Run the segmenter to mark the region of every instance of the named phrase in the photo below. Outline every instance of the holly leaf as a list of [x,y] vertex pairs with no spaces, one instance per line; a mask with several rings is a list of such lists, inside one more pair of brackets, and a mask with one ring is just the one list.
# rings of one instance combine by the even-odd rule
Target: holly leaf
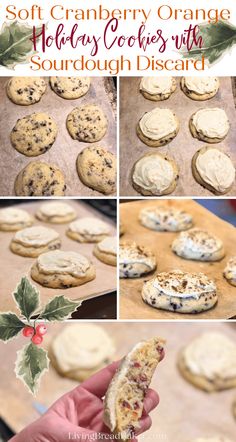
[[11,313],[2,313],[4,314],[0,314],[0,340],[7,342],[8,341],[13,338],[17,336],[21,330],[25,327],[25,325],[15,314]]
[[39,306],[39,300],[40,302],[39,294],[38,290],[34,287],[26,277],[22,277],[21,281],[17,287],[15,293],[14,291],[13,296],[17,304],[22,315],[29,321],[31,316],[36,310]]
[[43,375],[49,368],[49,359],[45,350],[34,345],[36,344],[30,343],[17,352],[17,358],[15,368],[16,377],[22,381],[27,387],[31,393],[36,394],[39,388],[41,379]]
[[62,295],[54,298],[46,305],[43,311],[40,315],[40,319],[43,319],[49,321],[62,321],[70,317],[73,312],[81,305],[81,302],[74,302],[67,298]]

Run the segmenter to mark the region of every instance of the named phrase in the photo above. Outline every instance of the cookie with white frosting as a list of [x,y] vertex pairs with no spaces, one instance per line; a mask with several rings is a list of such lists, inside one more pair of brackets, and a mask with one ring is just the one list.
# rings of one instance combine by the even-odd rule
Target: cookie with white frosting
[[198,77],[186,76],[188,77],[182,77],[181,82],[181,88],[185,94],[185,95],[194,100],[199,101],[204,101],[213,98],[217,94],[220,85],[219,78],[214,76]]
[[50,77],[50,84],[52,89],[56,94],[65,99],[76,99],[81,97],[85,95],[88,91],[90,87],[90,78],[88,77],[60,77],[56,76],[54,77]]
[[48,251],[57,249],[61,247],[61,242],[60,237],[58,232],[53,229],[42,226],[34,226],[18,231],[14,236],[10,244],[10,248],[12,252],[21,256],[34,258],[39,256],[39,255]]
[[155,152],[157,153],[150,153],[146,154],[137,160],[133,167],[131,172],[131,176],[132,184],[135,190],[143,195],[148,196],[157,196],[166,195],[171,193],[175,190],[179,178],[179,174],[177,165],[173,159],[162,154]]
[[235,168],[231,160],[228,155],[217,149],[212,147],[205,146],[196,152],[192,159],[192,172],[194,177],[198,183],[212,192],[217,195],[221,195],[225,194],[229,192],[234,183],[235,179]]
[[60,224],[66,223],[71,221],[75,219],[77,216],[76,212],[73,207],[66,203],[59,201],[52,201],[44,203],[39,207],[39,208],[36,213],[36,217],[41,221],[49,223]]
[[142,77],[140,84],[140,88],[139,86],[140,91],[145,98],[154,101],[162,101],[168,99],[176,89],[177,86],[176,81],[173,77],[150,76],[152,77]]
[[169,109],[161,108],[157,107],[146,113],[141,117],[137,125],[137,129],[136,129],[138,137],[140,138],[142,142],[151,147],[157,147],[164,146],[175,138],[179,130],[179,121],[176,115]]
[[221,332],[207,332],[198,336],[184,348],[181,351],[178,358],[178,365],[180,372],[185,379],[197,387],[208,392],[213,392],[236,387],[236,343]]
[[70,224],[66,233],[72,239],[79,242],[84,243],[97,243],[101,241],[110,235],[111,229],[109,225],[103,221],[97,218],[93,217],[83,217],[85,218],[78,219]]
[[121,242],[119,249],[119,274],[120,278],[135,278],[140,277],[151,272],[156,269],[157,264],[155,255],[150,249],[135,243],[136,242]]
[[231,285],[236,286],[236,256],[234,256],[230,258],[223,272],[223,275],[225,278]]
[[7,208],[0,209],[0,231],[15,231],[28,227],[32,225],[34,221],[32,216],[26,211],[22,209],[14,207],[5,207]]
[[26,106],[31,105],[40,101],[46,90],[46,84],[45,80],[41,77],[11,77],[7,84],[6,91],[8,96],[13,103],[20,105]]
[[95,245],[94,248],[93,252],[96,257],[101,261],[109,265],[116,266],[117,258],[117,238],[118,237],[115,236],[111,237],[107,237],[100,242]]
[[210,143],[218,143],[225,139],[230,129],[230,124],[226,113],[223,109],[219,108],[204,108],[197,111],[191,116],[189,124],[190,130],[194,138],[198,138],[199,140],[204,141]]
[[150,206],[142,209],[139,214],[139,220],[141,224],[149,229],[159,231],[165,231],[176,232],[186,230],[192,227],[193,223],[192,215],[182,210],[173,207],[161,206]]
[[202,273],[192,273],[176,270],[174,271],[158,273],[155,277],[148,281],[144,282],[142,293],[142,297],[143,301],[152,307],[158,309],[181,313],[190,313],[194,314],[209,310],[217,303],[217,296],[215,283],[205,275]]

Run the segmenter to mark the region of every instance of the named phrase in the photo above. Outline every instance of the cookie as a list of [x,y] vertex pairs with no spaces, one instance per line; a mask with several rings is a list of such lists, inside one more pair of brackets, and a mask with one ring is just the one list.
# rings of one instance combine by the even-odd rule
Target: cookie
[[234,183],[235,179],[235,168],[232,162],[228,156],[224,153],[217,149],[212,147],[206,146],[196,152],[192,159],[192,172],[195,179],[198,183],[212,192],[217,195],[222,195],[229,192]]
[[157,107],[146,113],[142,116],[138,123],[137,128],[137,134],[141,141],[147,145],[151,147],[157,147],[164,146],[175,138],[179,130],[179,121],[176,115],[169,109],[159,108]]
[[12,77],[7,84],[6,91],[8,96],[13,103],[20,105],[25,105],[25,106],[33,104],[39,102],[46,90],[46,85],[45,80],[41,77]]
[[217,296],[215,283],[202,273],[193,273],[183,272],[179,270],[173,270],[175,271],[158,273],[154,278],[144,283],[142,291],[142,298],[144,302],[155,308],[180,313],[189,313],[194,314],[211,309],[217,303]]
[[108,122],[107,118],[102,110],[99,106],[92,104],[86,104],[79,107],[74,108],[68,116],[67,119],[67,128],[72,138],[79,141],[91,143],[99,141],[104,137],[107,131],[108,126]]
[[205,109],[200,109],[191,116],[189,124],[190,130],[194,138],[198,138],[199,140],[204,141],[210,143],[218,143],[222,141],[227,135],[229,131],[230,127],[229,121],[227,116],[224,110],[219,108],[203,108]]
[[115,155],[111,152],[99,146],[89,146],[82,150],[79,154],[77,158],[77,171],[80,179],[84,185],[106,195],[113,194],[116,190],[116,159]]
[[61,241],[58,232],[52,229],[41,226],[34,226],[18,231],[13,238],[10,244],[10,248],[12,252],[18,255],[26,257],[30,257],[34,258],[48,251],[57,249],[61,247]]
[[142,225],[147,228],[152,230],[159,231],[164,231],[177,232],[185,230],[191,228],[193,224],[193,220],[191,215],[183,210],[178,209],[173,207],[157,206],[149,206],[142,209],[139,214],[139,220]]
[[51,148],[55,141],[57,134],[57,124],[50,116],[45,113],[34,113],[17,120],[17,122],[11,132],[10,137],[11,143],[14,148],[19,152],[26,156],[33,157],[41,155],[46,152]]
[[171,95],[176,89],[177,86],[176,81],[173,77],[157,77],[151,76],[153,77],[142,77],[140,84],[140,88],[139,86],[140,91],[145,98],[150,100],[153,101],[160,101],[168,99]]
[[52,340],[49,350],[49,354],[52,364],[59,374],[65,377],[81,382],[88,378],[93,374],[101,369],[112,361],[115,353],[115,345],[107,332],[101,327],[92,323],[88,324],[80,324],[72,324],[62,328],[60,332]]
[[93,252],[94,254],[98,259],[106,264],[113,265],[111,266],[116,266],[117,258],[117,240],[116,236],[112,237],[107,237],[100,242],[95,245],[94,248]]
[[90,87],[90,78],[88,77],[60,77],[54,76],[56,77],[50,77],[50,83],[51,87],[56,94],[65,99],[76,99],[81,97],[85,95],[88,91]]
[[231,285],[236,286],[236,256],[234,256],[230,258],[223,272],[223,275],[225,278]]
[[65,191],[66,187],[64,176],[60,170],[56,166],[47,164],[47,163],[36,161],[31,162],[23,169],[21,171],[16,178],[14,188],[17,196],[64,196]]
[[67,223],[75,219],[77,216],[76,212],[73,207],[66,203],[59,201],[50,201],[52,202],[47,202],[42,204],[39,208],[36,213],[36,217],[41,221],[45,222],[50,223],[60,224]]
[[18,208],[12,207],[8,207],[6,208],[0,209],[0,231],[15,231],[28,227],[32,225],[34,221],[32,217],[29,213],[24,210]]
[[63,289],[80,286],[94,279],[96,275],[95,268],[87,258],[76,252],[56,250],[41,254],[31,268],[31,278],[43,286],[58,289]]
[[145,247],[139,245],[134,242],[121,242],[119,249],[119,274],[120,278],[135,278],[140,277],[151,272],[156,269],[157,264],[155,255],[151,250]]
[[178,172],[178,168],[174,160],[162,154],[158,153],[148,153],[143,156],[137,160],[132,169],[131,174],[132,184],[135,190],[141,194],[147,196],[157,196],[166,195],[172,193],[176,188],[179,177]]
[[181,351],[178,358],[178,367],[183,377],[196,387],[208,392],[214,392],[236,387],[236,345],[234,341],[230,339],[225,335],[219,332],[207,332],[198,336],[184,348]]
[[204,101],[213,98],[217,93],[219,89],[220,83],[218,77],[196,77],[189,76],[181,78],[181,88],[185,95],[194,100],[199,101]]
[[186,259],[201,261],[219,261],[225,256],[225,252],[224,248],[223,243],[219,238],[212,234],[202,229],[198,228],[193,228],[189,230],[180,233],[178,237],[173,241],[172,246],[172,251],[180,257]]
[[97,218],[89,217],[85,217],[75,221],[70,224],[66,233],[70,238],[76,241],[83,243],[97,243],[103,240],[109,235],[111,230],[110,226],[101,220]]

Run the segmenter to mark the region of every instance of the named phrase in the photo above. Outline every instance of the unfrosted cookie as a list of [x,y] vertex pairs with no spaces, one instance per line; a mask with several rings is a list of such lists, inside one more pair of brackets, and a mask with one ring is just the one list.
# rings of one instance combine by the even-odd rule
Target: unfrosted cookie
[[151,76],[153,77],[142,77],[140,84],[140,90],[144,97],[150,100],[155,101],[160,101],[168,99],[174,91],[175,91],[177,86],[176,81],[173,77],[157,77]]
[[143,156],[136,161],[131,172],[131,177],[133,186],[135,190],[143,195],[148,196],[159,196],[168,194],[172,193],[175,189],[179,178],[178,172],[178,168],[174,160],[162,154],[158,153],[148,153]]
[[205,230],[198,228],[193,228],[189,230],[180,233],[178,237],[173,241],[172,246],[172,251],[182,258],[187,259],[201,261],[219,261],[225,256],[225,252],[223,242],[219,238]]
[[108,224],[101,220],[97,218],[93,217],[85,217],[75,221],[70,224],[66,233],[72,239],[82,243],[97,243],[101,241],[105,238],[110,235],[111,228]]
[[12,207],[8,207],[0,210],[0,231],[16,231],[30,226],[34,223],[32,216],[26,211],[19,208]]
[[206,146],[196,152],[192,159],[192,169],[193,175],[197,182],[201,185],[217,195],[221,195],[229,192],[234,183],[235,179],[235,168],[230,158],[226,154],[215,148]]
[[41,221],[45,222],[58,224],[65,223],[69,222],[75,219],[77,216],[76,212],[73,207],[66,203],[59,201],[50,201],[52,202],[47,202],[42,204],[39,208],[36,213],[36,217]]
[[87,258],[77,252],[71,251],[54,250],[40,255],[31,268],[31,277],[43,286],[58,289],[62,289],[79,286],[88,282],[94,279],[96,275],[95,268]]
[[234,256],[230,258],[223,272],[223,274],[225,278],[231,285],[236,286],[236,256]]
[[67,118],[67,128],[72,138],[84,142],[92,143],[100,140],[105,136],[108,126],[108,121],[102,109],[98,106],[94,104],[86,104],[79,107],[74,108],[70,113]]
[[60,237],[58,232],[53,229],[40,226],[34,226],[32,227],[26,228],[17,232],[13,238],[10,244],[10,248],[12,252],[21,256],[34,258],[39,256],[39,255],[48,251],[57,249],[61,247],[61,242]]
[[64,196],[65,191],[66,187],[64,176],[60,170],[56,166],[47,164],[47,163],[36,161],[32,161],[23,169],[21,171],[16,178],[15,183],[15,192],[17,196]]
[[152,307],[165,310],[181,313],[191,313],[193,314],[208,310],[216,304],[217,300],[217,296],[215,283],[205,275],[202,273],[195,273],[183,272],[179,270],[174,271],[158,273],[154,278],[144,283],[142,291],[142,299]]
[[53,339],[50,345],[49,354],[52,364],[60,375],[80,382],[85,380],[111,362],[115,353],[115,346],[109,334],[100,326],[93,324],[80,324],[72,324],[62,328],[60,332]]
[[106,195],[114,193],[116,189],[116,159],[115,155],[111,152],[99,146],[89,146],[82,150],[79,154],[77,158],[77,171],[79,176],[81,180],[85,185]]
[[197,111],[191,116],[189,124],[192,135],[200,140],[205,141],[209,143],[218,143],[222,141],[227,135],[229,131],[230,127],[229,121],[225,111],[220,108],[204,108]]
[[119,274],[120,278],[135,278],[140,277],[151,272],[156,269],[157,264],[155,255],[150,249],[135,243],[136,242],[121,242],[119,249]]
[[165,109],[157,107],[150,111],[145,113],[141,118],[138,123],[137,128],[137,134],[141,141],[147,145],[151,147],[157,147],[165,145],[175,138],[179,130],[179,121],[176,115],[169,109]]
[[196,77],[189,76],[181,78],[181,87],[184,93],[190,98],[197,101],[202,101],[210,99],[214,97],[217,93],[219,89],[220,83],[218,77],[212,77],[214,76],[206,77]]
[[7,94],[11,101],[12,101],[16,104],[23,105],[30,105],[39,102],[46,90],[46,85],[45,80],[41,77],[13,77],[8,81],[6,90]]
[[169,231],[176,232],[188,229],[192,227],[193,223],[192,215],[191,215],[183,210],[177,209],[173,207],[157,206],[150,206],[142,209],[139,214],[139,220],[141,224],[149,229],[159,231]]
[[206,332],[192,340],[179,354],[178,363],[179,370],[185,379],[197,387],[208,392],[213,392],[236,387],[236,345],[234,341],[230,339],[225,335],[219,332]]
[[88,91],[90,87],[90,78],[88,77],[60,77],[54,76],[56,77],[50,77],[50,83],[53,90],[56,94],[65,99],[76,99],[81,97],[85,95]]
[[96,257],[101,261],[107,264],[114,266],[116,266],[117,258],[117,237],[115,236],[113,237],[107,237],[100,242],[95,245],[94,248],[93,252]]

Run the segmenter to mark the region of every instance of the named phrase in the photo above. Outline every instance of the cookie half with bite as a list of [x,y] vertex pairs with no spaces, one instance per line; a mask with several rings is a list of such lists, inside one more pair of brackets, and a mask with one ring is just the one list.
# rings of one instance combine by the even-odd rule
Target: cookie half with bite
[[181,88],[185,95],[193,100],[199,101],[203,101],[208,100],[214,97],[217,93],[220,85],[219,78],[214,76],[198,77],[188,76],[186,77],[182,77],[181,82]]
[[225,278],[231,285],[236,286],[236,256],[234,256],[230,258],[223,272],[223,275]]
[[56,94],[65,99],[76,99],[81,97],[85,95],[88,91],[90,87],[90,78],[88,77],[60,77],[56,76],[54,77],[50,77],[50,84],[52,89]]
[[97,243],[101,241],[110,235],[111,229],[109,225],[103,221],[97,218],[93,217],[83,217],[85,218],[78,219],[70,224],[66,233],[70,238],[76,241],[83,243]]
[[21,256],[34,258],[39,256],[39,255],[48,251],[57,249],[61,247],[61,242],[60,237],[58,232],[53,229],[42,226],[34,226],[32,227],[26,228],[17,232],[13,238],[10,244],[10,248],[12,252]]
[[60,169],[53,165],[48,164],[43,162],[36,161],[32,161],[23,168],[17,176],[14,184],[15,194],[18,196],[64,196],[66,188],[65,179],[63,174]]
[[145,113],[138,122],[136,131],[138,136],[142,142],[151,147],[158,147],[163,146],[167,144],[175,138],[179,130],[179,121],[177,117],[170,109],[166,109],[157,107],[148,112]]
[[153,252],[148,248],[135,243],[136,242],[121,242],[119,249],[119,274],[120,278],[135,278],[140,277],[151,272],[156,269],[157,264],[156,262],[156,258]]
[[161,231],[165,231],[176,232],[186,230],[192,227],[193,223],[192,215],[182,210],[172,207],[157,205],[159,206],[153,206],[145,207],[140,211],[139,216],[139,220],[142,225],[147,228],[152,230]]
[[218,143],[225,139],[230,129],[229,121],[226,113],[223,109],[219,108],[204,108],[197,111],[191,116],[189,124],[190,130],[194,138],[198,138],[199,140],[204,141],[210,143]]
[[32,216],[26,211],[19,208],[11,207],[5,207],[7,208],[0,209],[0,231],[17,231],[23,229],[32,225],[34,221]]
[[68,131],[72,138],[79,141],[91,143],[99,141],[104,137],[107,131],[108,125],[108,121],[106,116],[103,111],[98,105],[92,104],[86,104],[79,107],[74,108],[70,113],[67,118],[67,123],[66,121]]
[[8,96],[13,103],[20,105],[26,106],[31,105],[40,101],[46,90],[46,84],[45,80],[41,77],[11,77],[7,84],[6,91]]
[[116,266],[117,258],[117,237],[115,236],[113,237],[107,237],[100,242],[95,245],[94,248],[93,252],[96,257],[101,261],[109,265]]
[[177,85],[176,80],[172,77],[162,77],[152,76],[150,77],[142,77],[140,84],[140,88],[139,86],[140,91],[145,98],[152,101],[162,101],[168,99],[176,89]]
[[44,203],[39,207],[39,208],[36,213],[36,217],[41,221],[49,223],[60,224],[66,223],[71,221],[75,219],[77,216],[76,212],[73,207],[66,203],[59,201],[52,201]]

